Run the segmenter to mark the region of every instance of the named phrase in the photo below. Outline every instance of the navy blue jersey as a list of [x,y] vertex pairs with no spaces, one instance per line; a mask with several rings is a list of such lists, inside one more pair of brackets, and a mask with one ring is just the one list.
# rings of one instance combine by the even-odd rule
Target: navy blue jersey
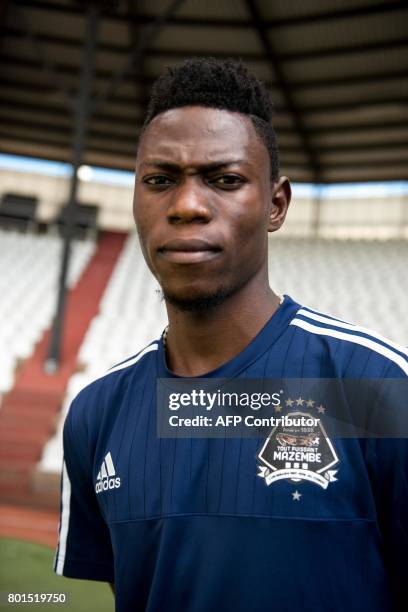
[[[333,441],[333,468],[325,486],[306,480],[279,479],[268,484],[257,439],[183,439],[159,438],[156,431],[156,378],[174,376],[167,367],[161,338],[84,389],[72,403],[64,428],[64,458],[60,534],[55,563],[56,572],[65,576],[115,582],[116,610],[123,612],[245,612],[269,610],[280,612],[387,612],[405,609],[408,592],[408,447],[404,439],[341,439]],[[407,350],[363,328],[305,308],[286,296],[283,303],[251,343],[232,360],[208,374],[204,378],[405,378],[408,373]]]

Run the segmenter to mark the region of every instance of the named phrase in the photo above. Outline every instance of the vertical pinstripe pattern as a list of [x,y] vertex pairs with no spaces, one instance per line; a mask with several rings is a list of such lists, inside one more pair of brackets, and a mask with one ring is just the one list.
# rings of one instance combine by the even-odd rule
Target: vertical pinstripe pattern
[[66,467],[65,460],[63,465],[62,492],[62,506],[58,553],[56,559],[56,565],[55,570],[58,575],[63,575],[67,540],[69,526],[70,510],[71,488],[70,481]]

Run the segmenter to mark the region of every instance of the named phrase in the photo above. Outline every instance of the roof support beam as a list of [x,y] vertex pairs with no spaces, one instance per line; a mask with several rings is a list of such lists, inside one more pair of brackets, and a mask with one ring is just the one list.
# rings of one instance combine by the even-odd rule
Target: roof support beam
[[387,1],[369,4],[364,3],[362,5],[349,8],[341,8],[330,11],[305,15],[293,16],[285,18],[279,18],[271,20],[266,20],[266,27],[283,27],[302,26],[311,23],[316,24],[328,22],[334,22],[339,19],[350,19],[364,17],[371,15],[385,14],[399,9],[403,9],[405,5],[401,0]]
[[281,66],[276,56],[275,51],[269,39],[268,33],[258,9],[256,0],[244,0],[246,5],[254,23],[262,46],[265,54],[269,62],[277,84],[284,97],[286,110],[291,114],[295,127],[303,146],[305,152],[309,159],[315,182],[318,183],[321,172],[320,164],[310,142],[309,137],[306,131],[298,108],[296,104],[291,90]]
[[32,50],[49,82],[56,89],[57,89],[65,100],[68,106],[72,107],[73,101],[73,93],[66,86],[62,78],[58,69],[48,55],[44,51],[43,47],[35,32],[32,29],[22,10],[15,6],[12,6],[14,10],[10,11],[10,15],[9,19],[14,20],[18,23],[22,23],[24,28],[25,36],[31,46]]
[[[148,97],[148,88],[147,84],[148,82],[145,65],[145,57],[149,54],[149,50],[145,48],[145,52],[140,57],[138,62],[134,66],[134,72],[132,76],[136,84],[139,84],[139,94],[141,98],[147,101]],[[127,4],[129,12],[134,19],[129,20],[130,39],[132,43],[132,47],[136,48],[138,44],[138,41],[142,33],[142,28],[136,24],[136,19],[140,2],[140,0],[127,0]]]
[[61,344],[65,314],[66,296],[68,290],[67,283],[67,277],[77,204],[78,170],[82,162],[83,153],[85,149],[88,130],[91,88],[94,68],[97,43],[97,32],[99,21],[99,13],[96,3],[89,5],[79,88],[74,105],[73,130],[72,171],[67,209],[66,223],[63,229],[64,240],[60,271],[56,313],[54,319],[47,356],[44,366],[45,370],[51,374],[58,370],[60,363]]
[[[408,70],[400,70],[392,71],[383,71],[353,75],[354,76],[331,76],[310,80],[302,80],[292,81],[291,86],[292,90],[301,91],[317,88],[334,88],[339,86],[358,85],[384,83],[395,80],[401,82],[405,79],[408,79]],[[0,77],[0,85],[2,85],[19,88],[23,86],[33,90],[48,92],[54,91],[55,87],[51,84],[47,86],[43,84],[34,82],[30,83],[25,80],[23,83],[18,80],[7,77]],[[126,78],[126,82],[131,81],[140,84],[142,88],[150,86],[155,79],[146,75],[135,74],[130,78]],[[110,72],[98,70],[95,73],[95,78],[100,79],[108,78]],[[20,58],[8,56],[10,65],[16,59],[17,65],[23,66]],[[275,86],[276,82],[272,81],[265,81],[266,86],[271,88]],[[245,60],[245,54],[237,54],[236,57]],[[141,95],[141,102],[145,103],[148,97]],[[182,58],[189,57],[187,52]],[[235,55],[228,54],[229,58]],[[212,54],[214,58],[218,54]]]
[[[11,4],[10,0],[2,0],[4,1],[0,3],[0,24],[4,24],[6,24],[8,20],[9,19],[7,19],[10,8],[10,4]],[[2,31],[2,36],[0,39],[0,50],[1,50],[4,44],[5,39],[4,32],[4,25],[3,25],[1,29]]]
[[[23,127],[39,127],[52,131],[71,133],[69,128],[62,124],[63,120],[70,121],[70,114],[62,107],[31,102],[27,104],[13,99],[2,98],[0,102],[0,118],[6,122],[8,127],[13,125]],[[347,124],[328,126],[305,127],[306,132],[311,136],[341,133],[345,134],[348,132],[361,134],[366,133],[371,134],[383,130],[400,131],[403,119],[391,119],[387,121],[367,123],[363,125],[355,124]],[[98,113],[93,116],[94,120],[103,123],[108,127],[113,121],[116,126],[139,129],[142,125],[142,118],[138,118],[133,115],[118,115],[114,113],[106,114]],[[297,134],[293,127],[275,125],[275,129],[279,134],[292,135]],[[116,130],[111,136],[121,138],[122,134]],[[22,112],[31,114],[28,119],[19,116]],[[59,125],[51,125],[49,119],[60,121]],[[131,138],[128,130],[122,137]],[[91,129],[91,133],[97,133],[97,130]],[[364,146],[359,143],[355,146]],[[380,142],[375,146],[381,146]],[[347,147],[352,146],[347,143]]]
[[[310,23],[317,23],[332,22],[338,19],[346,19],[362,17],[369,15],[385,14],[405,7],[401,0],[384,1],[369,5],[365,4],[351,8],[341,8],[319,13],[263,20],[266,28],[279,28],[291,26],[300,26]],[[179,17],[171,16],[167,23],[171,26],[204,27],[223,29],[241,28],[246,29],[256,25],[253,19],[249,20],[232,18],[222,19],[199,17]],[[42,0],[14,0],[14,3],[27,8],[45,10],[79,16],[83,15],[83,11],[79,6],[53,3]],[[132,19],[132,14],[126,13],[116,14],[112,12],[107,12],[106,17],[114,21],[128,24],[129,20]],[[157,17],[151,14],[138,14],[137,20],[140,25],[151,25]]]
[[382,41],[376,41],[369,43],[362,43],[350,45],[322,47],[318,49],[313,49],[301,51],[296,51],[284,52],[279,55],[279,60],[286,62],[292,62],[318,59],[322,58],[341,57],[348,55],[361,54],[398,49],[402,50],[408,48],[408,42],[407,38]]
[[[15,118],[8,118],[4,121],[3,132],[9,133],[9,137],[14,137],[13,131],[24,131],[27,135],[27,140],[40,136],[45,132],[52,138],[68,139],[71,133],[71,129],[65,125],[50,125],[49,121],[43,116],[40,118],[35,116],[30,120]],[[132,148],[134,156],[136,149],[136,143],[140,133],[141,123],[131,125],[133,132],[129,129],[127,133],[106,129],[89,129],[88,134],[89,140],[93,144],[88,148],[92,149],[96,141],[106,141],[114,143],[119,147],[125,148],[127,144]],[[303,153],[297,144],[280,145],[280,150],[282,154],[290,152],[299,153]],[[3,114],[0,113],[0,119],[3,119]],[[132,124],[127,120],[126,125]]]
[[[321,57],[331,57],[391,50],[400,48],[402,50],[408,47],[407,37],[390,40],[382,40],[371,42],[365,42],[349,45],[321,47],[309,50],[282,52],[274,52],[279,61],[302,61],[306,59],[317,59]],[[197,50],[191,49],[181,49],[149,47],[145,51],[146,55],[176,59],[183,59],[189,56],[197,55]],[[36,39],[40,43],[72,48],[77,50],[81,48],[81,38],[75,39],[67,37],[47,34],[36,34]],[[264,55],[257,52],[230,52],[211,51],[211,56],[218,58],[232,57],[241,59],[245,61],[264,61]],[[114,43],[101,43],[97,48],[102,52],[125,56],[129,55],[130,50],[126,45]],[[26,36],[25,30],[17,27],[9,27],[4,29],[4,36],[14,39],[22,38]],[[141,28],[136,19],[129,19],[129,27]]]
[[[297,81],[293,82],[292,89],[301,90],[323,87],[333,87],[345,85],[385,82],[396,79],[403,79],[408,77],[408,72],[404,70],[388,71],[390,70],[361,75],[329,76],[311,80]],[[359,47],[336,49],[332,50],[332,55],[345,55],[351,52],[363,52],[372,50],[385,51],[389,49],[398,49],[402,52],[408,48],[408,39],[404,39]],[[44,70],[40,60],[2,53],[2,59],[5,65],[12,65],[36,68]],[[321,50],[311,53],[306,52],[302,55],[284,54],[275,54],[276,60],[281,63],[291,59],[302,61],[312,57],[330,57],[330,50]],[[155,49],[148,48],[145,53],[152,56],[184,58],[196,54],[193,50],[183,52],[175,50]],[[218,53],[211,53],[215,57],[235,57],[250,61],[265,61],[265,57],[260,54],[228,53],[224,54]],[[145,75],[135,75],[131,78],[124,74],[122,81],[139,83],[143,86],[148,86],[154,81],[154,77],[149,77]],[[58,67],[58,73],[77,75],[77,67],[63,64]],[[100,69],[95,72],[95,77],[99,79],[111,79],[111,71]],[[48,75],[50,85],[55,91],[55,83],[52,76]],[[268,87],[274,87],[277,83],[273,80],[265,82]],[[48,42],[42,37],[37,37],[37,42],[42,44]],[[126,54],[125,47],[122,54]]]
[[[341,103],[337,102],[328,102],[319,105],[313,104],[303,105],[303,115],[311,113],[339,112],[351,110],[361,110],[366,107],[398,105],[407,109],[408,99],[402,90],[401,95],[397,96],[382,97],[360,96],[359,100],[345,101]],[[111,102],[122,106],[134,109],[135,105],[142,104],[146,102],[138,97],[119,95],[116,94],[111,96]],[[20,60],[7,55],[7,61],[10,65],[15,59],[15,65],[25,69],[42,70],[38,62],[30,60]],[[77,71],[72,67],[61,67],[60,71],[65,74],[75,76]],[[285,105],[275,104],[275,108],[277,112],[289,112],[289,110]],[[43,84],[39,83],[37,87],[47,87]],[[19,75],[15,71],[13,76]],[[99,72],[97,70],[96,77],[98,77]],[[23,86],[25,86],[25,81],[22,82]]]
[[158,16],[152,24],[140,34],[138,42],[134,49],[129,55],[124,65],[113,77],[107,87],[104,94],[96,98],[92,105],[92,111],[99,109],[113,95],[132,67],[139,64],[142,60],[148,47],[156,37],[162,28],[174,15],[184,2],[184,0],[173,0],[163,15]]

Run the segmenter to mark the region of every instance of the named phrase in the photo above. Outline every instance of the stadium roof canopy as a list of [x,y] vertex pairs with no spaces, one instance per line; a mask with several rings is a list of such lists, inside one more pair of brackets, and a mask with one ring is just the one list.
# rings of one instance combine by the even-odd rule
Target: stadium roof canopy
[[[333,182],[408,179],[408,3],[389,0],[169,0],[122,0],[106,3],[98,23],[94,75],[92,81],[92,111],[84,160],[87,164],[133,170],[136,144],[151,84],[165,66],[195,55],[241,58],[271,89],[277,112],[274,123],[278,134],[283,172],[296,181],[328,183]],[[67,161],[71,160],[74,126],[74,97],[79,88],[85,41],[90,26],[87,11],[88,2],[68,0],[9,0],[2,3],[0,18],[5,26],[1,44],[0,101],[0,147],[3,152]]]

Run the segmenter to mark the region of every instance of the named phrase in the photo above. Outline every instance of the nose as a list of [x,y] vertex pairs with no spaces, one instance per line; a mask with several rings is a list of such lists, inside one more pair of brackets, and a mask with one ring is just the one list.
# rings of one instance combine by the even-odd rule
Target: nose
[[176,189],[172,190],[171,200],[167,212],[167,216],[170,223],[177,224],[196,222],[203,223],[207,223],[211,220],[212,216],[211,208],[209,202],[209,195],[206,191],[205,186],[201,184],[199,177],[194,176],[185,178]]

